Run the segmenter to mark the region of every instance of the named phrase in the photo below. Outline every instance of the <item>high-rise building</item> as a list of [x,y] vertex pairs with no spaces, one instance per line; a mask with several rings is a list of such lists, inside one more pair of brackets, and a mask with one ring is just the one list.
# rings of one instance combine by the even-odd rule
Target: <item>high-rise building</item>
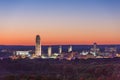
[[52,47],[50,45],[48,48],[48,57],[50,57],[52,53]]
[[94,56],[99,55],[101,55],[99,53],[100,49],[98,48],[97,47],[97,43],[93,43],[93,48],[91,48],[92,53]]
[[41,40],[39,35],[37,35],[36,37],[36,41],[35,52],[36,57],[37,56],[41,56]]
[[93,50],[96,54],[97,44],[97,43],[93,43]]
[[68,51],[69,52],[73,51],[72,50],[72,46],[69,46]]
[[61,55],[62,51],[62,46],[59,46],[59,52]]

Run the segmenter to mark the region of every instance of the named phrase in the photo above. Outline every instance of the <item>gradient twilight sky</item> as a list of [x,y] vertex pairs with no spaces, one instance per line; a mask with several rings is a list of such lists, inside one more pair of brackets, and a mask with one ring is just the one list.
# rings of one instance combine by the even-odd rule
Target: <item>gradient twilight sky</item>
[[120,44],[120,0],[0,0],[0,44],[11,45],[34,45],[35,43],[35,38],[37,34],[40,34],[43,46],[44,45],[53,44],[93,44],[91,43],[96,42],[99,44]]

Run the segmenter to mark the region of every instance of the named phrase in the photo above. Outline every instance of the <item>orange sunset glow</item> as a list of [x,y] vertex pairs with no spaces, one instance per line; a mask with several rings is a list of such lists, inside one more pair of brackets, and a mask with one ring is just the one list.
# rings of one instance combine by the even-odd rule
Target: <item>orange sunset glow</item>
[[52,45],[63,44],[61,45],[68,44],[93,44],[91,43],[96,42],[99,44],[120,44],[120,18],[120,14],[119,16],[120,11],[118,8],[119,5],[111,3],[104,3],[106,4],[98,3],[87,3],[83,1],[83,4],[78,1],[77,3],[67,2],[69,3],[57,3],[59,2],[49,3],[45,2],[41,3],[36,1],[34,3],[31,1],[24,1],[22,2],[16,2],[10,3],[2,2],[0,6],[4,8],[1,9],[0,20],[0,45],[34,45],[35,43],[35,37],[38,33],[39,34],[41,38],[42,45]]

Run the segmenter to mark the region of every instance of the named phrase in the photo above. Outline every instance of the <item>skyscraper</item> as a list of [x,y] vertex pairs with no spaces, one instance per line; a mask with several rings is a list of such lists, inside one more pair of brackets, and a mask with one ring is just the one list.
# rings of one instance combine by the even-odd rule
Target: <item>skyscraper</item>
[[35,52],[36,57],[37,56],[41,56],[41,43],[40,36],[38,34],[36,37],[36,41]]
[[99,53],[100,49],[98,48],[97,47],[97,43],[93,43],[93,48],[91,48],[91,51],[94,53],[91,53],[95,56],[100,54]]
[[52,47],[50,45],[48,48],[48,57],[50,57],[52,53]]
[[69,52],[73,51],[72,50],[72,46],[69,46],[68,51]]
[[62,46],[59,46],[59,52],[61,55],[62,51]]
[[98,43],[94,43],[93,46],[93,50],[96,54],[96,52],[97,46],[96,48],[97,44]]

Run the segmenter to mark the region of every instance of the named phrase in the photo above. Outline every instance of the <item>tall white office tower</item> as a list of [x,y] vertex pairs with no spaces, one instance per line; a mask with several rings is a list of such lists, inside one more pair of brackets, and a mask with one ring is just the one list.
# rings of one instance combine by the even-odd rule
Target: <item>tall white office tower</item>
[[52,53],[52,47],[50,45],[48,48],[48,57],[50,57]]
[[68,51],[69,52],[73,51],[72,50],[72,46],[69,46]]
[[41,40],[39,35],[36,35],[36,40],[35,53],[36,56],[41,56]]
[[61,55],[62,51],[62,46],[59,46],[59,52]]

